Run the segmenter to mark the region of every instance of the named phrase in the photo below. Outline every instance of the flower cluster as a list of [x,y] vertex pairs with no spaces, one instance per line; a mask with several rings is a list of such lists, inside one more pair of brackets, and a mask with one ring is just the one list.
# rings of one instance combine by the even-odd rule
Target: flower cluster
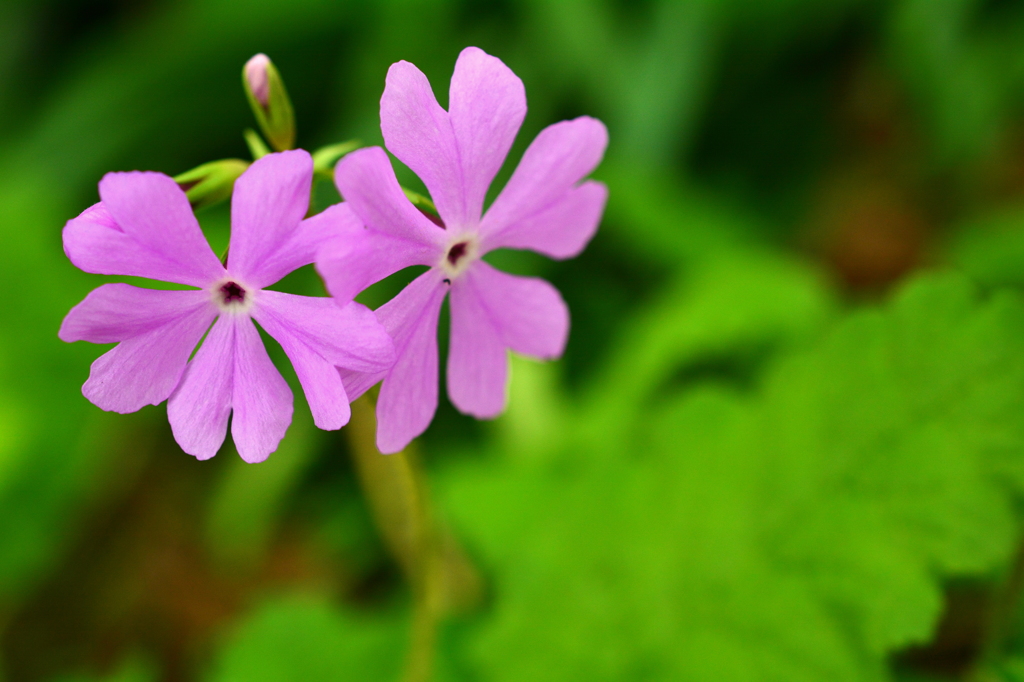
[[[231,215],[232,231],[227,260],[222,264],[206,242],[183,189],[172,179],[159,173],[110,173],[99,183],[100,202],[69,222],[64,230],[64,249],[74,265],[90,273],[137,276],[191,286],[190,290],[153,290],[111,283],[94,290],[66,316],[59,334],[63,340],[119,344],[94,362],[82,393],[99,408],[125,413],[168,400],[168,419],[181,449],[201,459],[214,456],[224,440],[229,422],[237,451],[247,462],[261,461],[274,451],[292,419],[292,393],[266,352],[254,320],[280,344],[294,368],[318,427],[335,430],[349,421],[349,402],[380,381],[377,444],[382,453],[398,452],[430,425],[439,399],[437,328],[443,298],[450,293],[451,333],[447,371],[448,396],[460,411],[481,418],[493,418],[505,408],[509,350],[538,358],[560,357],[570,328],[568,310],[557,290],[543,280],[503,274],[481,258],[497,248],[530,249],[557,259],[578,255],[596,231],[608,192],[601,183],[583,179],[599,164],[608,140],[604,125],[587,116],[549,126],[532,142],[504,189],[484,213],[484,196],[509,151],[527,110],[523,83],[499,59],[469,47],[458,58],[451,83],[448,112],[439,106],[423,73],[404,60],[391,66],[381,102],[381,127],[387,149],[421,177],[440,216],[434,220],[411,203],[399,185],[386,152],[377,146],[352,152],[337,164],[334,178],[344,201],[307,219],[314,162],[307,152],[295,150],[266,155],[251,165],[234,184]],[[352,300],[361,289],[414,264],[430,268],[375,313]],[[303,297],[267,289],[288,273],[314,261],[332,297]]]

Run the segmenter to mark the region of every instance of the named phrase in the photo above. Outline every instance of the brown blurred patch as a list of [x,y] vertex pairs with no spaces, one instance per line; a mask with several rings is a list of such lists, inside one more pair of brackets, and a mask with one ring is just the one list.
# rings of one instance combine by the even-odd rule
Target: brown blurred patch
[[811,220],[817,240],[816,251],[849,289],[871,291],[884,289],[911,270],[923,264],[930,226],[923,212],[906,190],[890,180],[885,170],[877,165],[841,170],[823,182],[816,201],[815,213]]
[[938,676],[960,677],[972,669],[981,652],[989,610],[991,586],[969,584],[952,586],[946,591],[945,608],[932,640],[925,644],[908,648],[896,656],[894,662],[897,668]]
[[69,671],[109,672],[129,653],[141,651],[155,659],[167,682],[194,680],[226,625],[265,592],[294,586],[343,597],[359,591],[366,577],[354,568],[338,563],[301,524],[285,522],[262,564],[230,573],[217,565],[204,545],[203,524],[210,487],[222,459],[233,455],[226,451],[210,462],[199,462],[178,450],[164,421],[148,422],[122,439],[115,460],[140,462],[138,475],[129,476],[119,495],[113,490],[84,514],[80,539],[50,578],[12,614],[0,641],[10,682],[38,682]]
[[894,78],[871,57],[859,56],[851,63],[848,74],[837,91],[836,120],[839,144],[831,164],[818,183],[811,200],[808,215],[807,243],[850,290],[867,292],[883,290],[913,269],[923,264],[934,220],[926,209],[919,144],[909,121],[903,96]]
[[974,202],[984,205],[990,205],[1014,202],[1024,195],[1024,120],[1019,120],[1010,125],[1000,144],[996,145],[994,155],[982,161],[973,183],[968,189]]

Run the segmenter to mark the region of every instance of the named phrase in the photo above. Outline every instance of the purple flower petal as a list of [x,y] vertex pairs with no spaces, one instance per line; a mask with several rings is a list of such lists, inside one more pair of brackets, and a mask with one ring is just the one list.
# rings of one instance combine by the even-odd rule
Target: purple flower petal
[[116,223],[103,203],[99,202],[90,207],[77,217],[67,222],[63,232],[64,251],[75,266],[84,271],[97,274],[138,276],[153,279],[202,286],[208,283],[190,275],[182,265],[164,254],[152,250],[123,231]]
[[343,384],[336,367],[296,337],[288,333],[273,322],[268,323],[261,321],[266,331],[278,340],[294,367],[317,427],[326,430],[336,430],[348,423],[351,415],[349,401]]
[[238,453],[245,462],[254,463],[264,461],[277,447],[291,422],[293,411],[293,397],[290,388],[270,359],[258,332],[250,317],[238,316],[235,323],[234,377],[231,398],[233,413],[231,428],[233,439]]
[[360,228],[359,232],[332,239],[322,247],[317,257],[317,269],[334,299],[340,303],[350,301],[359,293],[372,284],[404,268],[415,265],[434,264],[441,256],[441,249],[433,245],[427,246],[379,231]]
[[525,92],[521,80],[498,59],[472,47],[464,49],[457,61],[450,86],[450,114],[439,106],[426,77],[412,64],[401,60],[389,69],[381,105],[381,127],[387,148],[423,180],[447,228],[455,233],[470,228],[478,222],[488,187],[504,161],[526,113]]
[[202,345],[188,365],[180,383],[168,400],[168,418],[176,441],[185,452],[203,460],[213,457],[223,444],[231,411],[233,378],[235,373],[235,330],[238,318],[230,315],[222,315],[211,328]]
[[313,172],[312,157],[305,150],[293,150],[265,156],[253,163],[236,181],[231,202],[231,235],[229,251],[229,270],[254,286],[261,288],[277,281],[280,268],[265,268],[266,261],[284,247],[298,228],[308,210]]
[[[399,61],[389,68],[380,108],[381,128],[387,149],[416,173],[425,184],[442,219],[449,228],[477,222],[479,215],[468,214],[465,198],[465,186],[456,139],[448,113],[437,103],[428,80],[418,68],[406,61]],[[347,201],[352,199],[343,192]]]
[[341,379],[347,395],[350,402],[354,401],[361,396],[368,390],[386,377],[388,372],[384,371],[372,373],[357,372],[341,368],[336,368]]
[[[87,339],[96,342],[121,341],[118,345],[95,360],[82,390],[84,396],[103,410],[125,413],[134,412],[149,404],[156,405],[167,399],[178,385],[189,357],[217,314],[204,292],[182,291],[152,291],[121,284],[111,284],[96,290],[68,314],[61,331],[64,340]],[[141,312],[130,307],[119,316],[113,306],[119,302],[152,303],[155,310]]]
[[[559,293],[551,284],[542,279],[510,275],[494,268],[483,261],[478,261],[464,274],[459,283],[468,282],[499,333],[503,344],[515,352],[540,359],[552,359],[562,356],[569,331],[569,314],[568,307]],[[454,316],[454,289],[452,308]]]
[[447,237],[445,230],[436,225],[413,206],[403,193],[386,152],[381,147],[369,147],[352,152],[339,161],[335,169],[336,184],[346,203],[364,224],[369,228],[423,247],[424,258],[433,253],[438,257]]
[[261,286],[268,286],[297,269],[314,262],[317,254],[325,243],[339,240],[344,241],[360,235],[366,231],[361,222],[345,203],[330,206],[322,212],[302,221],[286,242],[268,256],[260,265],[260,280],[265,283]]
[[[525,223],[524,230],[529,231],[531,218],[550,210],[554,216],[562,211],[555,205],[564,201],[582,201],[589,208],[585,220],[571,222],[560,228],[558,224],[550,224],[551,229],[565,229],[577,238],[580,232],[586,233],[592,214],[593,205],[600,197],[595,189],[585,190],[583,195],[572,199],[565,196],[600,163],[607,144],[607,130],[601,122],[589,117],[582,117],[557,123],[545,128],[530,145],[508,183],[488,210],[480,224],[480,232],[487,243],[503,244],[501,234],[506,231],[516,231],[518,223]],[[562,245],[557,239],[550,239],[557,253]],[[539,246],[545,248],[546,241],[540,241]],[[509,237],[510,242],[518,241],[513,237]],[[567,243],[572,244],[574,239],[567,239]]]
[[253,316],[280,343],[293,364],[318,427],[329,430],[341,428],[348,421],[350,413],[349,401],[336,365],[363,372],[385,372],[395,361],[392,341],[371,310],[355,302],[341,307],[331,299],[305,297],[263,290]]
[[[72,228],[70,223],[65,229],[65,249],[72,261],[87,271],[104,274],[133,275],[203,287],[223,274],[224,269],[206,241],[183,190],[167,175],[151,172],[129,172],[125,173],[109,173],[99,182],[99,191],[106,214],[95,212],[86,219],[86,215],[79,216],[84,229]],[[119,230],[127,239],[113,234],[112,230]]]
[[[450,295],[451,326],[447,370],[447,390],[451,401],[460,412],[484,419],[494,418],[505,408],[508,371],[507,351],[486,301],[478,290],[480,283],[473,275],[477,267],[473,267],[452,284]],[[513,296],[506,294],[506,301],[515,304]]]
[[[526,98],[523,83],[500,59],[489,55],[475,47],[468,47],[462,51],[456,63],[450,86],[449,103],[449,115],[458,148],[465,197],[464,226],[476,223],[481,215],[487,190],[504,161],[526,114]],[[457,229],[460,223],[456,223],[449,229]]]
[[332,298],[301,296],[266,290],[260,292],[257,304],[253,311],[255,319],[277,338],[271,327],[296,338],[333,365],[363,372],[376,372],[388,370],[395,362],[395,352],[391,338],[372,311],[357,302],[339,306]]
[[85,299],[69,311],[63,321],[58,335],[61,340],[68,342],[83,340],[95,343],[114,343],[135,337],[178,320],[205,307],[215,314],[209,295],[206,291],[170,291],[146,289],[124,284],[104,284],[89,293]]
[[608,193],[605,185],[595,181],[586,181],[582,185],[568,190],[554,203],[542,211],[521,219],[501,230],[484,236],[481,250],[485,253],[497,248],[528,249],[556,259],[564,259],[576,256],[584,249],[596,232],[604,210]]
[[396,363],[384,379],[377,404],[377,447],[383,453],[389,454],[400,451],[429,426],[437,407],[438,375],[437,324],[441,305],[447,290],[436,271],[430,270],[417,278],[393,299],[376,311],[378,319],[393,338],[398,358]]

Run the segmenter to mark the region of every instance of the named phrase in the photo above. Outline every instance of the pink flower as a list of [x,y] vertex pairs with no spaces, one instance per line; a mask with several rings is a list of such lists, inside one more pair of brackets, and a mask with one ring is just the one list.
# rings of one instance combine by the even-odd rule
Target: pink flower
[[[238,453],[248,462],[262,461],[277,447],[292,418],[292,393],[267,354],[253,319],[278,341],[293,364],[319,428],[338,429],[350,419],[349,403],[336,366],[352,371],[382,372],[394,362],[393,344],[371,311],[356,303],[338,307],[331,299],[291,295],[264,289],[310,261],[326,237],[348,230],[364,231],[343,203],[306,220],[313,170],[312,158],[303,150],[263,156],[236,181],[232,204],[232,230],[227,268],[223,266],[205,240],[184,192],[166,175],[149,172],[109,173],[98,184],[102,201],[67,223],[63,233],[65,252],[77,268],[94,273],[143,277],[193,286],[199,290],[150,290],[123,284],[106,284],[94,290],[65,317],[59,333],[61,340],[119,344],[94,362],[82,393],[99,408],[124,414],[168,399],[168,416],[175,438],[184,451],[202,460],[215,456],[225,437],[230,414],[232,434]],[[205,334],[206,338],[190,362],[190,355]]]
[[402,192],[386,153],[379,146],[350,153],[336,167],[336,182],[344,198],[367,227],[359,239],[332,241],[318,255],[317,266],[335,298],[345,302],[366,286],[410,265],[426,265],[431,267],[376,313],[394,339],[398,360],[392,368],[374,373],[343,371],[347,391],[356,396],[383,378],[378,404],[378,449],[395,453],[427,428],[436,410],[438,383],[437,323],[443,298],[450,292],[451,333],[447,372],[448,395],[459,410],[480,418],[493,418],[505,409],[508,372],[507,349],[537,358],[558,358],[564,350],[569,326],[568,310],[558,291],[544,280],[506,275],[480,259],[494,248],[530,249],[560,260],[578,255],[595,233],[608,195],[605,186],[595,181],[580,182],[599,164],[608,140],[604,124],[586,116],[545,128],[528,148],[506,187],[482,216],[485,192],[505,159],[527,110],[522,81],[499,60],[474,47],[460,53],[451,82],[448,112],[437,104],[425,75],[405,60],[390,67],[381,104],[381,125],[387,148],[424,180],[445,226],[441,228],[416,209]]

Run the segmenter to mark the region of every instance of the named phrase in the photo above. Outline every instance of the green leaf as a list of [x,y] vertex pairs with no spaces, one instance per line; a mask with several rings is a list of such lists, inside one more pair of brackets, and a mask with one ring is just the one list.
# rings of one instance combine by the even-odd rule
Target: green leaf
[[703,360],[754,354],[794,342],[821,328],[835,306],[819,275],[800,263],[765,254],[737,253],[704,263],[679,278],[626,326],[623,336],[615,342],[604,370],[590,388],[581,418],[595,429],[599,440],[616,435],[615,426],[627,431],[635,421],[635,413],[646,411],[651,395],[671,382],[674,375]]
[[1024,285],[1024,207],[1014,206],[968,221],[957,233],[950,246],[951,261],[978,281],[987,285]]
[[[933,276],[910,285],[888,306],[851,313],[818,343],[776,361],[757,392],[745,396],[708,383],[661,397],[640,413],[629,413],[631,441],[587,439],[583,457],[570,440],[557,456],[539,466],[514,451],[447,474],[442,485],[448,510],[494,575],[496,600],[492,611],[457,649],[466,666],[491,680],[639,679],[860,681],[886,679],[890,653],[930,637],[942,607],[942,582],[945,577],[988,574],[1008,562],[1018,528],[1011,501],[1024,490],[1024,306],[1018,297],[1004,293],[983,301],[962,277]],[[613,394],[618,388],[611,380],[602,387]]]
[[369,682],[397,679],[401,666],[405,632],[401,622],[362,617],[339,611],[314,596],[294,595],[271,599],[258,606],[250,616],[241,623],[223,648],[207,680],[211,682],[292,682],[298,680],[337,681],[358,680]]

